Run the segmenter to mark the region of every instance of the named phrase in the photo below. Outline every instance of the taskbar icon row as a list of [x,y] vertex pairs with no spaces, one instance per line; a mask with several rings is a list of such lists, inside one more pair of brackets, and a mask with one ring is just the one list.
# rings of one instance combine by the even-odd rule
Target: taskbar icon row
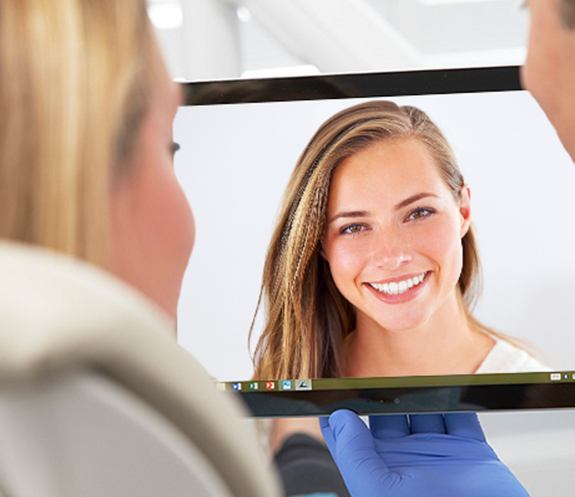
[[471,374],[459,375],[385,377],[361,378],[335,378],[262,380],[217,382],[217,390],[246,393],[267,392],[283,392],[313,390],[373,389],[392,388],[423,388],[489,385],[569,383],[575,383],[575,371],[544,371],[540,372]]
[[217,386],[219,390],[241,392],[252,392],[289,391],[299,391],[312,390],[312,379],[290,379],[288,380],[276,380],[254,381],[232,382],[219,382]]

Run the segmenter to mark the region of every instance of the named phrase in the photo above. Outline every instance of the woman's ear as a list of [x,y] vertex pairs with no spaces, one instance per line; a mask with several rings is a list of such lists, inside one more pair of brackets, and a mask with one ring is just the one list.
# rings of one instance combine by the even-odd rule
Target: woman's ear
[[319,248],[318,252],[322,259],[329,263],[326,249],[327,233],[326,235],[325,231],[319,239]]
[[469,186],[465,185],[460,190],[459,208],[460,218],[461,223],[460,226],[460,235],[462,239],[467,233],[471,224],[471,211],[470,200],[471,194]]
[[319,251],[320,256],[327,262],[327,257],[324,249],[324,245],[323,240],[320,240],[320,244]]

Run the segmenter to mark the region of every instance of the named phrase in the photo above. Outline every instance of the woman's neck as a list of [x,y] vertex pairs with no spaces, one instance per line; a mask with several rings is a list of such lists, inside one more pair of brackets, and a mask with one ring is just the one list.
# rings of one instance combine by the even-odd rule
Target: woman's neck
[[494,340],[482,330],[472,325],[458,296],[454,294],[428,321],[413,329],[389,331],[367,316],[358,314],[356,330],[346,339],[344,351],[345,363],[345,376],[393,376],[416,375],[469,374],[477,369],[493,346]]

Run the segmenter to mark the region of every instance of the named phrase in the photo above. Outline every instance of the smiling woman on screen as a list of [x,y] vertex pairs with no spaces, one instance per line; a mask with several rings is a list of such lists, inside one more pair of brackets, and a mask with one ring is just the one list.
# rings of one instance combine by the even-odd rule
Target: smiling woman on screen
[[255,378],[352,377],[533,371],[547,369],[512,339],[485,326],[470,311],[477,294],[479,259],[471,218],[470,190],[463,178],[450,147],[439,129],[422,110],[409,106],[400,107],[389,101],[372,101],[343,110],[322,124],[303,152],[290,179],[265,264],[262,291],[265,313],[264,327],[255,352]]

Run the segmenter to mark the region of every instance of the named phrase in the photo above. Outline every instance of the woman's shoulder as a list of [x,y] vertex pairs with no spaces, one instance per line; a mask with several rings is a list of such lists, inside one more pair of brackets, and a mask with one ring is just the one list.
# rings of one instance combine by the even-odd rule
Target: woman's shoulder
[[495,343],[492,348],[476,371],[477,374],[486,373],[505,373],[528,372],[549,371],[552,369],[540,361],[524,349],[517,346],[504,339],[495,338]]

